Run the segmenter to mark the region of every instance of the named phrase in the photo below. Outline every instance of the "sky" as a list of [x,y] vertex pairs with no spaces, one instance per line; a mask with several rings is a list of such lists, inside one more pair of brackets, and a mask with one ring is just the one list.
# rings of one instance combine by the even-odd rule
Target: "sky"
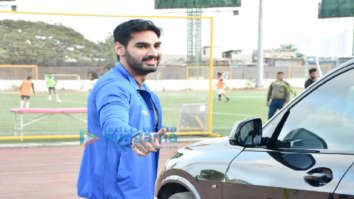
[[[310,56],[326,56],[334,57],[351,56],[353,40],[353,26],[354,18],[318,19],[318,5],[321,0],[263,0],[263,49],[273,49],[278,48],[283,44],[293,44],[303,53]],[[243,0],[241,8],[205,9],[203,16],[214,16],[214,36],[213,45],[224,50],[241,49],[247,52],[257,49],[258,33],[258,0]],[[102,0],[98,1],[76,0],[17,0],[18,11],[39,12],[74,13],[106,14],[123,15],[156,15],[160,16],[175,15],[184,16],[186,9],[154,10],[154,0]],[[118,24],[128,19],[126,18],[72,17],[58,16],[60,17],[28,15],[0,14],[0,19],[6,18],[36,21],[40,20],[50,23],[59,23],[73,28],[81,33],[87,38],[94,41],[102,41],[109,35]],[[185,54],[187,45],[186,20],[182,19],[161,19],[153,21],[162,28],[163,34],[161,38],[165,54]],[[203,20],[202,29],[202,46],[210,46],[210,24],[208,20]],[[232,10],[239,10],[239,15],[233,16]]]

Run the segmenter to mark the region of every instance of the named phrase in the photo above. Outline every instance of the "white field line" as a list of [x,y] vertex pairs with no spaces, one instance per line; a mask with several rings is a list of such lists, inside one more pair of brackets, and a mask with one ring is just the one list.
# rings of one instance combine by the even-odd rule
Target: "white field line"
[[[204,99],[208,97],[209,96],[191,96],[175,95],[169,95],[167,96],[159,96],[160,99],[171,97],[177,98],[182,99],[180,98],[191,99]],[[230,96],[232,100],[232,98],[266,98],[266,96],[265,95],[253,96],[238,96],[237,94],[235,95]]]
[[[242,116],[246,117],[257,116],[255,115],[246,114],[240,113],[231,113],[217,112],[213,112],[214,115],[221,115],[236,116]],[[180,111],[175,109],[169,108],[162,108],[162,111],[176,112],[180,112]]]

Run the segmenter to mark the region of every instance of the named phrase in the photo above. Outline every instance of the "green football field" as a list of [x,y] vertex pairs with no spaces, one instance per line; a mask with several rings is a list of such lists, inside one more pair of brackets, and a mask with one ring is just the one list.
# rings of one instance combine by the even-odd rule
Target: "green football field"
[[[264,122],[267,114],[267,108],[265,105],[266,91],[241,91],[227,92],[232,101],[226,103],[224,98],[220,103],[217,99],[216,93],[214,93],[213,112],[213,132],[223,135],[228,135],[234,123],[241,120],[252,117],[261,117]],[[158,92],[163,109],[163,125],[172,128],[178,128],[179,124],[181,108],[182,104],[204,104],[208,105],[208,92]],[[86,130],[85,123],[60,114],[61,115],[50,115],[49,117],[27,126],[24,129],[24,135],[79,135],[80,130]],[[62,103],[58,104],[55,100],[49,101],[46,93],[40,93],[31,98],[31,108],[73,108],[86,107],[88,93],[61,91],[60,96]],[[14,94],[0,93],[0,136],[9,136],[14,135],[14,114],[9,111],[12,108],[18,108],[20,103],[20,98],[18,94]],[[33,114],[27,114],[23,116],[25,123],[34,119],[39,115]],[[74,115],[86,120],[86,114],[76,114]],[[207,129],[208,125],[207,113],[204,125]]]

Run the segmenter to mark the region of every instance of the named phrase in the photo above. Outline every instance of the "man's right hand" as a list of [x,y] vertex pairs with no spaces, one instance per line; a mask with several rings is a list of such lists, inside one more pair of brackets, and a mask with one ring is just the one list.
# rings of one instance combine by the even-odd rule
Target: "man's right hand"
[[160,147],[161,134],[162,135],[164,135],[167,129],[163,128],[157,133],[152,133],[148,135],[144,135],[143,133],[140,135],[133,137],[132,142],[132,148],[135,153],[142,156],[145,156],[149,154],[149,152],[157,152],[157,151]]
[[266,102],[266,106],[269,107],[269,102]]

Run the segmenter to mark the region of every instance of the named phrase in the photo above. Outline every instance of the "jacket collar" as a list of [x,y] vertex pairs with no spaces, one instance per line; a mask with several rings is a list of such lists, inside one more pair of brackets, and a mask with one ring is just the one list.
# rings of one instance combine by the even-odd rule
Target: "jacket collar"
[[[128,80],[135,90],[141,90],[141,88],[134,78],[132,76],[120,62],[117,62],[115,66],[115,69]],[[146,91],[150,92],[150,90],[146,84],[144,82],[143,86]]]

